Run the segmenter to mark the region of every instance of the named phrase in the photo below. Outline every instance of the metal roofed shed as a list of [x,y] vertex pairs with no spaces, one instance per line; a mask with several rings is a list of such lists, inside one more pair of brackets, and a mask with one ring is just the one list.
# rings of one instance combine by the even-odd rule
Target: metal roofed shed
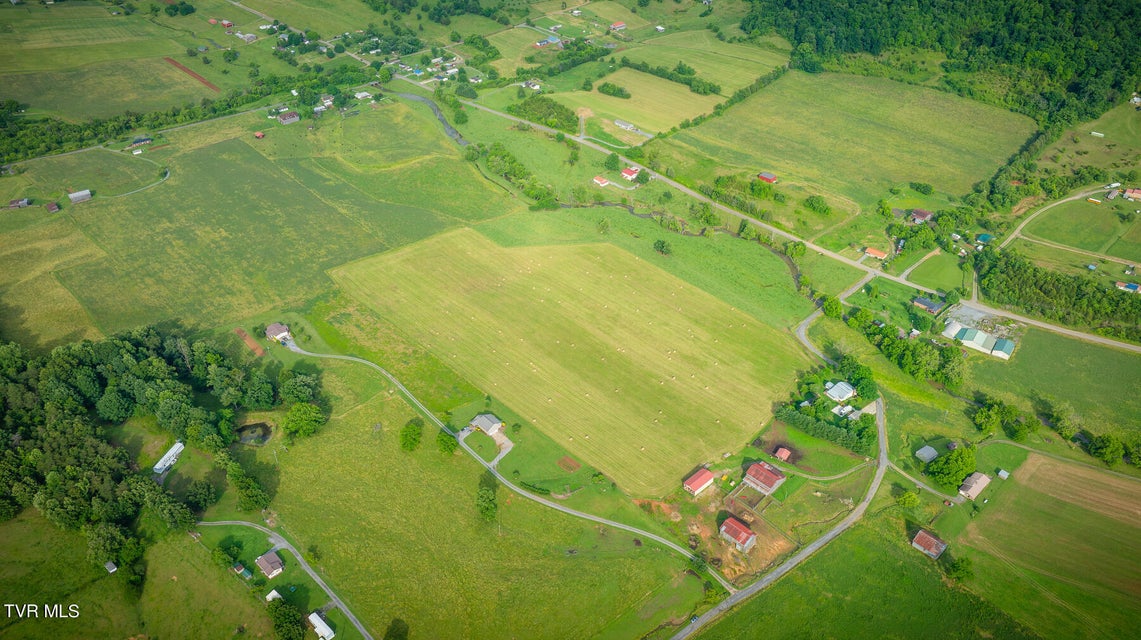
[[331,627],[321,617],[319,613],[315,611],[309,615],[308,620],[314,631],[321,640],[329,640],[335,637],[335,633]]
[[928,463],[938,457],[938,451],[934,448],[928,445],[916,451],[914,455],[924,463]]
[[171,447],[153,467],[154,473],[159,474],[165,473],[168,470],[176,463],[181,453],[185,447],[183,443],[178,441]]
[[499,431],[503,426],[503,422],[496,415],[489,413],[484,413],[475,416],[469,424],[473,428],[477,429],[488,435],[493,435]]
[[838,403],[842,403],[856,395],[854,388],[847,381],[841,381],[834,384],[826,390],[826,395],[832,400]]

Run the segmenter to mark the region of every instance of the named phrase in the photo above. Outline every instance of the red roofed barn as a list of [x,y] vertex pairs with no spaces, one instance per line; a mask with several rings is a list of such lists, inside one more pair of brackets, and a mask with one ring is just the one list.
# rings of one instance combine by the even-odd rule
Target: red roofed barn
[[782,461],[788,461],[791,455],[791,451],[784,447],[778,447],[774,454],[776,458]]
[[734,517],[728,517],[719,529],[722,537],[733,544],[739,551],[746,552],[750,550],[755,543],[756,535],[749,528]]
[[715,475],[707,469],[702,468],[695,473],[683,483],[683,488],[689,493],[695,496],[699,495],[702,491],[709,487],[714,481]]
[[778,179],[776,175],[770,172],[762,172],[756,177],[763,181],[771,184],[776,183]]
[[757,462],[749,467],[743,479],[744,483],[767,495],[776,490],[786,479],[783,473],[775,467],[765,462]]
[[934,559],[939,558],[946,548],[947,544],[925,530],[921,529],[916,535],[912,542],[912,546]]

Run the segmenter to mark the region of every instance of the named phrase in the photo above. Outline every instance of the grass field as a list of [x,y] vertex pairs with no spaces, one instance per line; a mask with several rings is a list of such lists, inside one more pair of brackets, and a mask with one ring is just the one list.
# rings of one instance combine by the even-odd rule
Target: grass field
[[[986,177],[1027,139],[1034,124],[1027,118],[949,94],[881,79],[831,74],[811,75],[792,71],[782,79],[717,118],[651,146],[658,149],[664,164],[687,176],[699,157],[717,158],[712,172],[773,170],[785,181],[808,183],[852,198],[865,207],[873,204],[894,184],[910,181],[928,182],[943,192],[965,193],[973,183]],[[708,180],[711,176],[694,174],[695,179]]]
[[[1102,205],[1097,205],[1082,200],[1065,203],[1052,209],[1036,219],[1024,229],[1024,233],[1030,236],[1089,251],[1113,256],[1141,263],[1141,216],[1135,215],[1140,205],[1120,199],[1110,201],[1103,198]],[[1126,221],[1131,214],[1134,219]]]
[[970,281],[960,267],[960,257],[949,253],[941,252],[940,254],[930,257],[911,272],[908,279],[920,285],[945,292],[963,286],[970,286]]
[[[828,476],[844,472],[862,461],[862,457],[829,442],[806,434],[794,428],[790,428],[778,421],[774,421],[759,437],[762,445],[759,449],[769,455],[779,446],[787,447],[795,453],[788,463],[783,463],[766,454],[766,458],[782,466],[791,466],[808,474],[820,476]],[[746,455],[757,449],[749,446],[746,450]]]
[[869,514],[865,519],[770,588],[736,608],[697,637],[713,639],[739,639],[763,637],[800,638],[811,628],[811,637],[830,638],[859,637],[900,638],[934,637],[951,638],[1003,637],[1008,638],[1034,637],[1004,613],[968,592],[946,585],[933,561],[910,547],[904,520],[887,513],[876,515]]
[[[1136,379],[1141,372],[1141,356],[1072,339],[1036,329],[1029,329],[1021,340],[1016,357],[1006,361],[988,358],[970,359],[967,388],[996,396],[1028,410],[1034,407],[1036,398],[1051,398],[1069,403],[1074,409],[1084,427],[1094,433],[1113,432],[1141,429],[1141,399],[1135,394],[1118,394],[1120,381]],[[1042,385],[1043,380],[1065,380],[1064,384]]]
[[[1040,167],[1067,173],[1081,166],[1095,166],[1111,171],[1128,171],[1136,168],[1141,160],[1141,112],[1136,111],[1133,105],[1123,103],[1107,112],[1095,121],[1083,123],[1068,131],[1042,153],[1038,163]],[[1092,131],[1103,133],[1104,137],[1091,136]]]
[[[1129,634],[1141,610],[1138,551],[1141,538],[1141,483],[1032,454],[992,495],[990,504],[968,525],[958,542],[970,548],[968,555],[976,563],[971,587],[1045,637],[1122,637]],[[1064,487],[1057,482],[1059,475],[1068,478]]]
[[[596,89],[590,92],[578,91],[554,94],[554,99],[576,110],[587,110],[591,113],[580,111],[588,116],[607,120],[622,119],[632,123],[640,129],[649,133],[665,131],[685,120],[710,112],[721,99],[717,96],[704,96],[692,93],[687,86],[630,69],[619,69],[596,83]],[[610,82],[626,88],[632,96],[628,100],[598,93],[597,85],[602,82]]]
[[709,30],[671,33],[646,40],[643,45],[622,52],[622,56],[634,62],[646,62],[653,66],[666,66],[672,69],[681,60],[696,70],[698,76],[721,85],[723,95],[730,95],[739,88],[749,85],[758,77],[785,63],[788,55],[755,46],[722,42]]
[[[337,282],[400,326],[479,387],[505,402],[566,448],[614,478],[626,490],[637,495],[666,493],[695,462],[713,457],[754,431],[769,416],[769,403],[784,393],[803,357],[790,339],[631,255],[607,246],[501,248],[471,231],[458,231],[387,255],[338,268],[331,273]],[[732,399],[751,397],[746,407]]]
[[535,66],[536,63],[527,62],[524,58],[534,55],[539,60],[545,61],[554,57],[554,49],[536,48],[535,43],[547,37],[538,31],[524,26],[500,31],[492,35],[488,39],[501,53],[502,57],[490,63],[501,74],[513,75],[517,68]]

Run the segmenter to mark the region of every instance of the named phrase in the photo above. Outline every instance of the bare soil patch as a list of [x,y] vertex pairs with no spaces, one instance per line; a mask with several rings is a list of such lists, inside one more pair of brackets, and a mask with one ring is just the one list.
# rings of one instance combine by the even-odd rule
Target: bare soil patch
[[1083,466],[1061,462],[1032,453],[1012,476],[1014,480],[1052,497],[1093,511],[1127,524],[1136,525],[1141,519],[1141,482],[1111,475]]
[[560,468],[569,473],[573,473],[581,468],[581,464],[569,456],[564,456],[557,463]]
[[239,327],[234,329],[234,333],[240,337],[248,348],[258,357],[261,357],[265,355],[265,351],[262,346],[257,343],[244,329]]
[[164,57],[164,60],[182,71],[208,88],[215,92],[220,92],[220,89],[205,78],[177,61],[169,57]]

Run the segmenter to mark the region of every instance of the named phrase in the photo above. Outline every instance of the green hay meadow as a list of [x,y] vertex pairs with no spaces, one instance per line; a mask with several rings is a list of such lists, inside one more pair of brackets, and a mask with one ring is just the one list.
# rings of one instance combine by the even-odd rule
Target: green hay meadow
[[[945,93],[882,79],[832,74],[791,73],[717,118],[651,146],[658,147],[663,163],[686,175],[699,157],[717,158],[715,172],[772,170],[788,181],[808,183],[852,198],[865,207],[873,204],[894,184],[910,181],[928,182],[944,192],[965,193],[976,181],[986,178],[1034,131],[1031,119]],[[711,176],[693,175],[704,180]]]
[[538,60],[553,59],[555,49],[536,48],[535,43],[547,37],[541,32],[527,27],[518,27],[504,30],[491,35],[488,39],[501,53],[502,57],[489,63],[502,75],[514,75],[517,68],[535,66],[535,63],[526,62],[525,58],[529,56],[536,56]]
[[970,286],[970,281],[960,267],[960,258],[955,255],[941,252],[940,254],[930,257],[912,271],[908,278],[920,285],[945,292],[964,286]]
[[1106,254],[1133,261],[1141,262],[1141,217],[1135,213],[1141,204],[1118,199],[1111,201],[1101,197],[1103,203],[1099,205],[1082,200],[1065,203],[1050,210],[1036,219],[1024,229],[1024,233],[1030,236],[1092,252]]
[[[640,129],[649,133],[665,131],[685,120],[710,112],[721,99],[717,96],[704,96],[692,93],[687,86],[631,69],[620,69],[595,82],[596,88],[590,92],[578,91],[554,94],[554,99],[587,116],[610,120],[617,118],[631,122]],[[597,86],[602,82],[610,82],[626,88],[632,96],[628,100],[598,93]]]
[[[1108,111],[1095,121],[1082,123],[1068,131],[1042,153],[1037,164],[1044,169],[1067,173],[1082,166],[1100,167],[1112,171],[1127,171],[1137,168],[1141,160],[1141,112],[1136,111],[1135,107],[1123,100],[1120,105]],[[1103,133],[1104,137],[1091,136],[1092,131]]]
[[457,231],[396,252],[336,269],[332,274],[337,283],[396,323],[478,387],[506,403],[570,451],[614,478],[623,489],[637,495],[660,495],[668,491],[696,461],[712,457],[754,431],[769,416],[770,402],[783,394],[804,358],[790,339],[633,256],[604,245],[502,249],[472,231]]
[[629,58],[632,62],[645,62],[655,66],[665,66],[673,68],[679,60],[694,68],[698,76],[721,85],[723,95],[731,95],[734,91],[750,84],[758,77],[787,62],[788,55],[751,45],[728,43],[717,39],[710,30],[676,32],[646,40],[642,46],[623,51],[620,56]]
[[[1117,432],[1141,429],[1137,416],[1141,414],[1141,399],[1135,394],[1119,392],[1122,381],[1135,379],[1141,372],[1141,356],[1035,329],[1029,329],[1020,341],[1014,357],[1008,361],[989,358],[970,358],[967,388],[1012,402],[1027,410],[1033,408],[1037,397],[1071,404],[1084,427],[1094,433]],[[1064,384],[1043,385],[1042,380],[1065,380]]]

